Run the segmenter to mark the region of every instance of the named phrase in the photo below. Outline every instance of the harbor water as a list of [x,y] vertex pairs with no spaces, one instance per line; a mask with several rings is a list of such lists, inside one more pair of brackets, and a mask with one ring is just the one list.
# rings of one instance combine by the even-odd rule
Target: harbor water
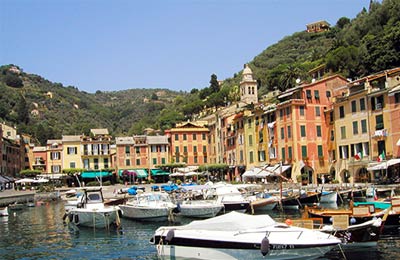
[[[0,259],[7,259],[157,259],[156,248],[148,242],[155,229],[162,225],[169,225],[168,222],[156,222],[150,223],[134,221],[122,218],[122,227],[118,230],[96,230],[88,228],[73,231],[63,223],[64,207],[63,202],[51,202],[39,206],[31,207],[16,211],[12,211],[8,217],[0,217]],[[385,234],[381,238],[376,247],[347,250],[343,251],[338,247],[319,259],[400,259],[400,234],[399,227],[393,227],[385,230]],[[271,216],[280,221],[290,218],[300,218],[300,211],[289,211],[281,212],[276,210],[268,212]],[[177,217],[177,224],[186,224],[191,220]]]

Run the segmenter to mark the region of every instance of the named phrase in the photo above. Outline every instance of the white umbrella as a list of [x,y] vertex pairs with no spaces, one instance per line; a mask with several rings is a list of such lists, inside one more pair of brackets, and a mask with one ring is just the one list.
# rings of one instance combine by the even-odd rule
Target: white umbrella
[[28,178],[25,178],[15,181],[15,183],[32,183],[36,182],[36,180]]

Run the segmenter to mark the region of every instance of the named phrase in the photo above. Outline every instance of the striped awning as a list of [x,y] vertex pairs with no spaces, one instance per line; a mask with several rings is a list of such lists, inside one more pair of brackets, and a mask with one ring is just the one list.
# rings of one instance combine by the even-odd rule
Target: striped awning
[[135,169],[136,173],[137,173],[137,177],[140,178],[144,178],[148,177],[148,175],[147,170],[143,169]]

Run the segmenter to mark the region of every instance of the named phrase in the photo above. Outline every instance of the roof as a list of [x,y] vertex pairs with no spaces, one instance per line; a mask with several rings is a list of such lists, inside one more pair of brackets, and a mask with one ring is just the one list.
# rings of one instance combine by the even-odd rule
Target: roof
[[38,146],[33,148],[33,152],[45,152],[46,151],[46,147],[44,146]]
[[170,143],[168,141],[168,137],[166,136],[148,136],[147,139],[148,144],[166,144]]
[[62,141],[65,142],[80,142],[81,138],[81,136],[79,135],[63,135],[62,137]]
[[115,138],[116,142],[117,145],[124,144],[134,144],[135,142],[134,143],[134,138],[132,137],[117,137]]
[[91,132],[95,135],[109,135],[108,129],[91,129]]

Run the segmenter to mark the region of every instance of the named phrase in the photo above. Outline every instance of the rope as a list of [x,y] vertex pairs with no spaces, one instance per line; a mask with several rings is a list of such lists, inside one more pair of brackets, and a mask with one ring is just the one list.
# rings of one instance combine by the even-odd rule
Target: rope
[[346,256],[342,248],[341,244],[338,245],[340,250],[342,254],[344,259],[347,260]]

